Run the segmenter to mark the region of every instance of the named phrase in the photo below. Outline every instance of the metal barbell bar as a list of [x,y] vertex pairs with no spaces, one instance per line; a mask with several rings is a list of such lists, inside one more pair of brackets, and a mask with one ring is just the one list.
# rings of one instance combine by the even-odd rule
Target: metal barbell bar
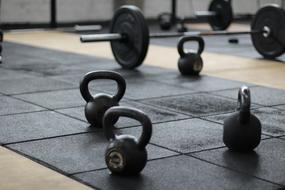
[[107,34],[97,34],[81,35],[80,37],[80,41],[83,42],[99,42],[110,41],[123,40],[124,38],[122,34],[116,33],[111,33]]
[[102,30],[103,27],[100,25],[75,25],[74,28],[75,31],[78,32],[87,32],[94,31],[98,31]]
[[[267,27],[267,30],[255,31],[239,31],[231,32],[225,31],[197,32],[185,32],[181,33],[177,32],[167,33],[153,33],[149,35],[149,38],[169,38],[187,36],[213,36],[232,35],[241,35],[259,33],[263,33],[267,35],[268,36],[270,32]],[[82,34],[80,38],[81,42],[96,42],[111,41],[126,40],[127,36],[117,33],[110,33],[108,34],[97,34],[83,35]]]

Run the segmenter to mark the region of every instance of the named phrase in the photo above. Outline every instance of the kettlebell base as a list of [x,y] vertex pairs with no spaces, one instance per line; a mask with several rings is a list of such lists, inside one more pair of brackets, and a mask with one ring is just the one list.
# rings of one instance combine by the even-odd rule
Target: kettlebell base
[[203,66],[203,62],[201,58],[201,57],[198,56],[194,54],[190,53],[189,54],[184,57],[185,58],[180,58],[178,62],[178,68],[181,74],[185,76],[198,76],[199,74],[202,70]]
[[[112,98],[111,96],[103,94],[99,94],[95,96],[93,101],[88,102],[85,107],[85,116],[87,120],[91,125],[91,127],[102,128],[103,124],[103,117],[106,111],[110,108],[114,106],[119,106],[119,103]],[[114,117],[112,121],[114,124],[118,121],[118,117]]]

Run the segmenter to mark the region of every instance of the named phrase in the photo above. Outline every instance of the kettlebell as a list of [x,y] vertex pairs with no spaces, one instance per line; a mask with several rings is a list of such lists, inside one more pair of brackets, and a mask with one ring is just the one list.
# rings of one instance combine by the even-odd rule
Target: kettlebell
[[224,143],[230,150],[242,152],[246,152],[251,151],[256,148],[259,144],[261,139],[261,124],[258,118],[250,112],[250,106],[251,102],[250,95],[250,91],[247,86],[243,86],[239,89],[238,96],[238,107],[237,112],[229,117],[224,121],[223,134],[223,139]]
[[[107,138],[110,142],[105,152],[105,161],[108,168],[112,174],[123,175],[134,175],[138,174],[142,171],[145,166],[147,162],[147,153],[146,146],[149,142],[152,134],[152,125],[151,121],[147,115],[143,112],[138,109],[120,106],[109,108],[106,112],[103,119],[103,123],[105,134]],[[133,136],[129,135],[115,135],[113,129],[114,122],[114,118],[121,117],[121,116],[130,118],[134,119],[138,121],[142,124],[142,133],[139,139],[137,139]]]
[[[184,75],[198,75],[201,71],[203,67],[203,61],[201,57],[201,53],[203,52],[205,44],[203,38],[202,38],[198,36],[185,36],[187,37],[182,37],[179,39],[178,46],[177,46],[180,57],[178,61],[178,68],[181,74]],[[191,52],[185,53],[184,49],[183,47],[185,42],[189,42],[187,41],[196,41],[198,44],[198,51],[196,52]]]
[[[123,96],[125,92],[126,88],[126,83],[124,79],[119,73],[111,71],[107,71],[101,70],[103,71],[95,71],[87,73],[83,78],[80,83],[80,91],[83,98],[87,103],[85,106],[85,116],[88,122],[93,126],[101,128],[102,126],[102,121],[105,111],[111,107],[120,105],[119,104],[119,102]],[[98,80],[96,79],[108,79],[116,81],[117,85],[117,92],[116,94],[112,96],[104,93],[99,93],[94,96],[91,95],[88,85],[90,81],[94,80]],[[116,118],[115,121],[117,121]]]
[[161,29],[164,30],[170,30],[172,25],[171,22],[171,14],[169,13],[163,12],[165,13],[161,13],[158,17],[159,22],[160,26]]

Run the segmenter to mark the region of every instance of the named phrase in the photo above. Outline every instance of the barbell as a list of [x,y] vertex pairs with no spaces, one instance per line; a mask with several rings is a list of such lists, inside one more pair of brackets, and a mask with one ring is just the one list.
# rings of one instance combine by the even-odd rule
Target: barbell
[[[232,22],[233,18],[233,13],[231,4],[230,0],[212,0],[209,6],[207,11],[196,11],[194,14],[194,18],[207,18],[209,23],[213,30],[224,30],[228,28]],[[188,22],[189,20],[193,19],[193,17],[189,18],[176,18],[176,17],[175,13],[163,13],[158,16],[161,29],[166,30],[170,29],[171,27],[171,20],[173,16],[172,14],[174,14],[174,18],[181,24],[181,29],[185,29],[188,30],[184,27],[184,23]]]
[[142,64],[148,51],[149,41],[150,38],[166,38],[186,36],[207,36],[230,35],[239,35],[250,34],[251,36],[252,42],[255,48],[264,58],[273,59],[281,55],[285,52],[285,13],[283,9],[276,5],[268,5],[258,10],[251,24],[251,30],[247,31],[237,31],[233,32],[223,31],[197,32],[185,32],[181,33],[177,32],[167,33],[155,33],[149,34],[148,26],[144,17],[140,9],[131,5],[126,5],[119,8],[114,15],[111,24],[110,33],[104,34],[98,34],[82,35],[80,38],[81,42],[95,42],[110,41],[113,54],[116,60],[123,68],[130,69],[134,69]]
[[[213,30],[225,30],[229,27],[233,20],[233,13],[232,9],[231,2],[230,0],[212,0],[210,4],[208,10],[209,11],[196,11],[194,16],[197,18],[207,18],[210,25]],[[184,18],[186,19],[182,19],[181,22],[182,25],[190,19]]]

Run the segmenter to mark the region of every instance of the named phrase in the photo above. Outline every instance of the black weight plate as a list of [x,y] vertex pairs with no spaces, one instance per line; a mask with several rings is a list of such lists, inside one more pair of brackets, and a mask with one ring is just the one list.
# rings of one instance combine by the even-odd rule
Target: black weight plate
[[3,33],[0,29],[0,42],[3,42]]
[[215,12],[217,13],[216,16],[210,16],[208,19],[209,23],[213,30],[225,30],[229,27],[232,22],[233,18],[233,13],[231,5],[231,2],[228,0],[213,0],[210,4],[209,8],[207,9],[211,12]]
[[124,68],[128,69],[132,69],[137,67],[141,65],[147,53],[148,48],[149,44],[149,30],[143,15],[139,8],[129,5],[127,6],[123,6],[117,10],[113,17],[111,25],[110,33],[119,33],[127,37],[127,40],[117,41],[111,41],[111,48],[115,58],[118,63]]
[[[281,32],[278,34],[280,34],[279,39],[281,42],[283,46],[283,47],[285,47],[285,14],[285,10],[283,10],[283,15],[282,19],[283,17],[282,21],[283,19],[282,23],[283,23],[281,26]],[[284,49],[284,53],[285,52],[285,48]]]
[[268,5],[258,10],[251,24],[251,30],[254,31],[262,31],[265,27],[269,27],[270,29],[270,34],[267,38],[264,34],[260,33],[252,33],[251,36],[252,42],[255,48],[260,54],[266,58],[271,59],[273,59],[283,54],[285,50],[284,46],[281,41],[280,38],[283,36],[284,39],[284,34],[282,31],[282,25],[284,25],[284,12],[280,7],[273,5]]
[[170,30],[171,28],[171,14],[169,13],[161,13],[158,17],[159,22],[160,26],[161,29],[164,30]]

